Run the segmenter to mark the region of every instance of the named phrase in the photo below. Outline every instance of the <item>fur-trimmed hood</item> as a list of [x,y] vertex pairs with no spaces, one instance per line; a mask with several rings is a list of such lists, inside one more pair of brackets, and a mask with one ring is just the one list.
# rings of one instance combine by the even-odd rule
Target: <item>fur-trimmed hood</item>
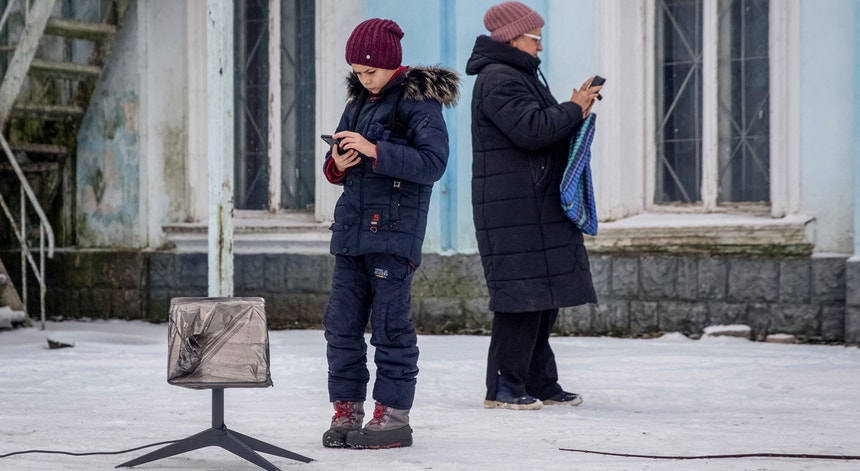
[[[458,102],[460,94],[459,87],[461,81],[457,72],[451,69],[439,66],[418,66],[409,67],[383,88],[382,94],[388,93],[391,89],[402,82],[405,86],[403,98],[416,101],[435,100],[447,107],[452,107]],[[347,101],[354,101],[366,91],[355,74],[351,73],[346,77],[347,91]]]

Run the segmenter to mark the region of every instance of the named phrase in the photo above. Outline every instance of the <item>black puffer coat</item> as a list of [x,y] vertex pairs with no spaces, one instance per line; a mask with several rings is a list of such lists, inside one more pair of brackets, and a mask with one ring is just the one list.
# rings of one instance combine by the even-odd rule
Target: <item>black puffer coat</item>
[[[442,106],[453,106],[459,98],[459,76],[452,70],[439,67],[411,67],[396,75],[372,101],[354,73],[347,78],[348,102],[336,131],[348,130],[356,132],[377,146],[377,159],[363,157],[363,163],[347,169],[343,182],[344,190],[335,207],[330,250],[332,254],[359,255],[371,253],[386,253],[405,257],[418,267],[421,261],[421,249],[425,233],[432,186],[442,177],[446,168],[449,152],[448,134],[442,113]],[[325,161],[327,167],[331,157],[330,150]]]
[[568,156],[570,138],[582,123],[582,109],[572,102],[558,103],[538,77],[539,59],[506,44],[494,41],[487,36],[479,36],[465,70],[470,75],[477,75],[472,98],[472,144],[473,148],[472,189],[473,215],[479,249],[490,294],[490,310],[496,312],[529,312],[597,302],[582,233],[565,215],[561,207],[559,187]]

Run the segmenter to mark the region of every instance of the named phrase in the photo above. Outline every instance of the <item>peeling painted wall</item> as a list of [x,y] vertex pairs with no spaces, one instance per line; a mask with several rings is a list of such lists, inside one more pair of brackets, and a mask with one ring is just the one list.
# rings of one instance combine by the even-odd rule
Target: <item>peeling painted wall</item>
[[128,11],[123,27],[117,36],[112,54],[107,63],[84,118],[78,135],[75,179],[77,191],[77,201],[75,222],[78,246],[83,247],[140,247],[139,233],[140,199],[140,142],[139,117],[140,105],[137,46],[138,40],[138,24],[135,8]]
[[76,177],[77,193],[76,227],[79,247],[149,248],[163,244],[163,223],[186,220],[189,209],[186,200],[188,151],[186,125],[188,84],[186,34],[186,6],[184,2],[135,2],[130,8],[115,43],[113,51],[88,109],[78,136]]
[[183,221],[187,219],[190,209],[186,195],[188,175],[188,134],[186,128],[188,124],[188,31],[186,2],[163,2],[138,2],[142,28],[141,35],[144,39],[140,49],[143,60],[140,72],[145,93],[141,116],[143,125],[142,140],[142,153],[147,156],[146,167],[141,177],[142,185],[142,194],[146,202],[146,212],[143,216],[145,226],[146,246],[153,248],[160,247],[164,241],[163,227],[165,223]]

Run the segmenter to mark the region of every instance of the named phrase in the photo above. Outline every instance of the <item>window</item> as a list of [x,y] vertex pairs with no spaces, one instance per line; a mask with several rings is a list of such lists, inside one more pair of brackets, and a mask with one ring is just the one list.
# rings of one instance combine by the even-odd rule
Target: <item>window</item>
[[658,204],[682,204],[712,208],[719,205],[770,204],[770,154],[769,5],[768,0],[719,0],[711,2],[696,0],[657,0],[655,4],[655,118],[656,166],[654,202]]
[[305,210],[314,208],[314,152],[315,79],[314,56],[314,0],[238,0],[235,4],[235,159],[235,208],[242,210]]

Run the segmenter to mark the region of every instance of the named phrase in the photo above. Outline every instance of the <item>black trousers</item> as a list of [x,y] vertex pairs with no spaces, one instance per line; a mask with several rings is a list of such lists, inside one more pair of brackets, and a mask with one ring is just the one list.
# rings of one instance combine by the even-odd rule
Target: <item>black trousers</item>
[[488,356],[486,381],[487,389],[486,399],[495,401],[497,379],[499,374],[504,376],[515,396],[521,396],[527,394],[542,400],[550,398],[562,390],[558,382],[558,374],[554,354],[549,343],[549,336],[558,316],[558,308],[535,312],[511,313],[494,312],[491,339]]

